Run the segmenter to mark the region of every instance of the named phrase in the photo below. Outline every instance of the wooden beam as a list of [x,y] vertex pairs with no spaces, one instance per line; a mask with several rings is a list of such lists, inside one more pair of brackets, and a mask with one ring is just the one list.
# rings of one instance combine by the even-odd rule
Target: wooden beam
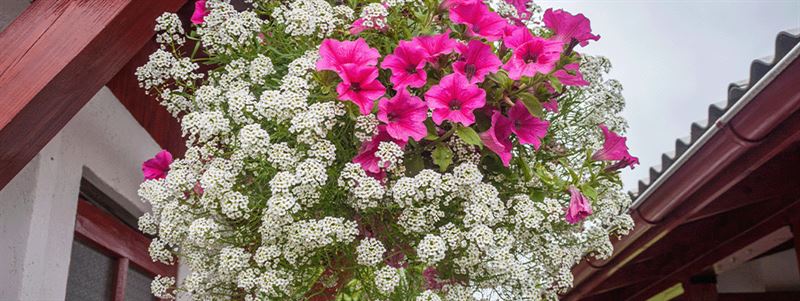
[[757,292],[755,293],[722,293],[718,295],[718,301],[795,301],[800,300],[800,292]]
[[[746,208],[755,211],[765,211],[770,213],[768,217],[759,222],[750,225],[739,233],[720,240],[708,236],[714,234],[700,235],[708,240],[714,240],[715,244],[711,246],[696,246],[703,252],[685,252],[692,256],[677,256],[676,260],[683,260],[683,263],[667,259],[669,266],[660,271],[663,279],[649,284],[648,288],[630,296],[626,300],[639,300],[651,295],[668,286],[671,279],[676,279],[690,276],[691,274],[709,267],[721,259],[760,238],[786,225],[789,218],[800,214],[800,197],[794,196],[793,201],[781,200],[786,205],[782,208],[777,208],[766,206],[758,208]],[[736,227],[735,220],[731,223],[724,223],[729,227]],[[713,228],[719,232],[725,231],[720,228]],[[744,219],[741,223],[748,223]]]
[[152,36],[156,17],[165,11],[176,11],[187,0],[52,0],[34,2],[0,34],[0,43],[4,48],[0,60],[0,146],[0,190],[60,131],[60,130],[105,83],[110,80]]
[[[745,232],[754,224],[772,215],[786,205],[784,200],[775,200],[764,204],[753,205],[735,210],[719,216],[698,221],[681,226],[649,250],[671,250],[649,260],[632,263],[624,266],[605,281],[594,289],[599,292],[607,290],[606,286],[615,287],[623,287],[643,282],[643,278],[648,279],[647,285],[660,282],[664,284],[661,290],[686,278],[677,278],[665,279],[665,276],[682,268],[687,264],[713,251],[723,243]],[[703,267],[692,272],[696,273],[706,268]],[[753,240],[759,238],[754,236]],[[725,253],[722,257],[729,255]]]
[[[747,196],[755,198],[771,197],[772,200],[759,203],[751,203],[745,206],[729,204],[738,208],[721,210],[716,214],[681,225],[666,235],[656,243],[641,251],[635,259],[622,267],[591,292],[594,294],[631,285],[638,282],[659,280],[665,274],[672,272],[686,262],[696,258],[715,248],[727,240],[739,235],[770,216],[776,211],[786,206],[788,200],[800,197],[800,186],[785,180],[800,178],[800,157],[795,155],[800,151],[800,146],[790,148],[762,166],[734,187],[749,187],[750,191]],[[675,254],[675,250],[682,250],[679,254]],[[762,237],[753,237],[753,241]],[[726,194],[729,198],[735,196]],[[745,247],[749,242],[739,247]],[[732,191],[743,191],[738,189]]]

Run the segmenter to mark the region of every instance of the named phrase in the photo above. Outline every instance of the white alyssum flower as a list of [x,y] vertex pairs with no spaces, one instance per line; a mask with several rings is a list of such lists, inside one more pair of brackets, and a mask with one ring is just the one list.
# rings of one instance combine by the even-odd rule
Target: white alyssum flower
[[374,266],[383,261],[383,255],[386,251],[382,243],[378,240],[374,238],[364,238],[359,244],[356,250],[358,263],[365,266]]
[[170,292],[175,284],[175,277],[165,277],[158,274],[151,283],[151,291],[156,297],[166,299],[173,299],[174,295]]
[[420,259],[427,264],[433,265],[445,258],[446,254],[447,248],[446,242],[441,237],[431,234],[427,234],[422,240],[417,247],[417,252]]
[[425,290],[420,296],[416,297],[416,301],[440,301],[442,300],[440,296],[435,292],[430,290]]
[[157,32],[156,38],[156,42],[160,44],[162,49],[166,49],[166,44],[179,46],[184,44],[185,42],[184,32],[182,24],[177,14],[173,13],[164,13],[156,19],[155,31]]
[[378,269],[375,273],[375,284],[378,289],[381,293],[386,294],[391,294],[400,283],[400,271],[397,269],[387,265],[386,265]]

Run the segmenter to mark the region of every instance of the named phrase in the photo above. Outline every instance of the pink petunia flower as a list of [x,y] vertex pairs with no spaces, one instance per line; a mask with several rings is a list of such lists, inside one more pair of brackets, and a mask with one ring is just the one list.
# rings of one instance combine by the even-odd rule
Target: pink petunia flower
[[592,40],[596,41],[600,39],[600,35],[595,35],[591,33],[591,29],[590,20],[582,14],[573,15],[561,9],[554,11],[550,7],[544,14],[543,19],[545,26],[552,30],[555,34],[554,39],[562,42],[565,44],[573,43],[573,40],[583,46],[588,45],[588,41]]
[[611,170],[615,170],[627,167],[634,169],[634,166],[639,164],[638,158],[631,155],[627,146],[626,143],[627,138],[621,136],[609,130],[605,125],[601,124],[599,126],[603,133],[605,138],[604,144],[602,149],[595,152],[592,157],[592,160],[601,161],[620,161],[609,167]]
[[341,67],[345,64],[354,64],[360,66],[376,66],[380,55],[377,49],[371,47],[362,39],[360,38],[355,41],[341,41],[330,39],[326,39],[321,42],[319,53],[321,58],[317,61],[316,68],[318,71],[325,70],[333,71],[341,74]]
[[480,137],[484,145],[499,156],[504,166],[508,167],[509,166],[512,155],[513,144],[509,138],[513,130],[513,125],[511,120],[506,117],[499,111],[494,111],[491,120],[491,127],[486,131],[479,134]]
[[468,79],[469,83],[474,84],[482,82],[487,74],[495,73],[502,64],[501,60],[494,54],[490,46],[476,40],[472,40],[466,45],[459,45],[456,51],[462,55],[459,60],[453,64],[454,72],[464,75]]
[[145,180],[157,179],[161,179],[166,177],[170,168],[173,158],[170,152],[166,150],[162,150],[152,158],[147,160],[142,164],[142,170]]
[[449,29],[443,33],[438,35],[422,36],[417,36],[412,39],[412,43],[423,49],[426,53],[428,62],[435,63],[439,56],[452,53],[459,44],[456,40],[449,37],[450,31]]
[[498,14],[492,11],[482,2],[477,2],[473,3],[450,6],[449,14],[450,18],[454,23],[466,25],[468,36],[480,36],[489,41],[498,41],[503,35],[504,29],[508,26],[508,22]]
[[542,103],[542,106],[544,109],[553,113],[558,113],[559,111],[558,102],[555,100],[557,99],[550,99],[549,101]]
[[533,145],[537,151],[541,145],[541,140],[546,136],[549,125],[549,122],[540,119],[530,114],[523,102],[518,100],[508,113],[510,119],[512,123],[512,132],[517,136],[520,143]]
[[388,134],[395,139],[403,141],[407,141],[409,136],[417,141],[423,139],[427,134],[427,129],[424,122],[427,118],[427,108],[424,102],[420,98],[413,96],[405,89],[401,89],[394,97],[390,99],[384,98],[379,101],[379,109],[377,115],[377,119],[385,123]]
[[569,86],[584,86],[589,85],[589,82],[585,81],[579,69],[579,63],[570,63],[572,64],[565,65],[563,69],[555,72],[552,74],[563,84]]
[[440,8],[448,9],[461,5],[470,5],[478,3],[482,3],[482,0],[445,0],[440,4]]
[[552,71],[560,57],[562,49],[562,43],[558,41],[552,41],[534,37],[529,41],[521,45],[514,49],[514,53],[510,60],[502,67],[507,70],[511,79],[518,80],[523,76],[531,77],[538,73],[548,73]]
[[360,164],[367,174],[377,179],[382,180],[386,176],[384,168],[387,166],[380,166],[379,163],[380,159],[375,155],[381,142],[393,142],[397,144],[403,149],[407,143],[403,141],[393,139],[388,133],[385,125],[379,125],[377,134],[369,141],[363,142],[357,155],[353,158],[352,162],[355,163]]
[[204,17],[208,15],[210,12],[206,7],[206,0],[197,0],[195,3],[195,9],[192,15],[190,20],[193,24],[198,25],[204,23]]
[[467,126],[475,123],[475,118],[473,111],[484,106],[486,101],[486,94],[484,90],[472,84],[470,84],[466,77],[460,74],[455,73],[446,76],[442,78],[438,85],[432,87],[425,93],[425,99],[429,108],[433,110],[432,117],[433,121],[437,124],[441,124],[443,120],[448,120],[452,122],[457,122]]
[[392,74],[390,78],[395,90],[402,90],[407,86],[418,88],[424,86],[427,80],[427,75],[424,69],[425,64],[428,57],[424,49],[409,41],[401,41],[392,54],[386,56],[381,63],[381,68],[391,70]]
[[355,103],[359,107],[361,114],[366,115],[371,113],[374,101],[385,94],[385,87],[377,80],[378,74],[378,68],[371,66],[361,66],[354,64],[343,64],[341,76],[343,80],[336,88],[338,94],[338,99],[343,100],[349,100]]
[[584,219],[593,213],[592,210],[591,204],[587,198],[574,186],[570,186],[568,190],[571,195],[570,203],[565,218],[568,223],[573,224],[577,223]]
[[504,30],[503,42],[506,47],[513,49],[518,47],[523,44],[532,40],[533,36],[529,29],[523,26],[507,26]]

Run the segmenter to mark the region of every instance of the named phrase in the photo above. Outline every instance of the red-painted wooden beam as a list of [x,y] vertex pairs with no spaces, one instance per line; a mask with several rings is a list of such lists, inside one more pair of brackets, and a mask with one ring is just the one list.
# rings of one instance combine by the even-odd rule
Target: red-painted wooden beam
[[187,0],[51,0],[34,2],[0,34],[0,43],[3,47],[3,53],[0,57],[0,190],[4,187],[58,132],[104,84],[110,80],[152,36],[156,17],[165,11],[175,11],[184,4]]
[[795,301],[800,300],[800,292],[757,292],[753,293],[726,293],[718,294],[717,300],[720,301]]

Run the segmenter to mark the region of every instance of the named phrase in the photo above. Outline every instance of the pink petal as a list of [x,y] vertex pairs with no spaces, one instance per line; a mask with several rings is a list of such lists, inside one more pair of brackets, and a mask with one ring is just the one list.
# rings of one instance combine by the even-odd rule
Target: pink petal
[[195,9],[190,19],[193,24],[198,25],[204,23],[204,17],[208,15],[210,11],[206,9],[206,1],[204,0],[199,0],[195,2]]
[[567,213],[565,218],[568,223],[573,224],[577,223],[584,219],[593,213],[592,209],[591,204],[581,192],[574,186],[570,186],[568,190],[571,195],[570,203],[568,208]]
[[484,145],[489,149],[496,153],[500,158],[504,166],[508,167],[512,156],[511,152],[513,145],[509,138],[511,131],[512,124],[510,120],[504,116],[499,111],[495,111],[492,116],[491,127],[486,131],[479,134]]
[[145,180],[158,179],[165,178],[170,168],[169,167],[173,160],[173,158],[170,152],[166,150],[163,150],[158,153],[152,158],[145,161],[142,165],[142,170]]
[[361,38],[354,41],[341,41],[330,39],[326,39],[321,43],[319,52],[320,58],[316,65],[317,70],[329,70],[339,73],[341,68],[345,64],[353,64],[361,66],[376,66],[380,55],[376,49],[372,48]]
[[588,45],[588,41],[592,40],[596,41],[600,39],[600,36],[591,33],[591,29],[590,20],[582,14],[573,15],[561,9],[554,11],[551,8],[546,11],[543,17],[543,21],[547,27],[554,31],[555,34],[554,39],[558,40],[566,44],[571,44],[573,39],[582,46]]

